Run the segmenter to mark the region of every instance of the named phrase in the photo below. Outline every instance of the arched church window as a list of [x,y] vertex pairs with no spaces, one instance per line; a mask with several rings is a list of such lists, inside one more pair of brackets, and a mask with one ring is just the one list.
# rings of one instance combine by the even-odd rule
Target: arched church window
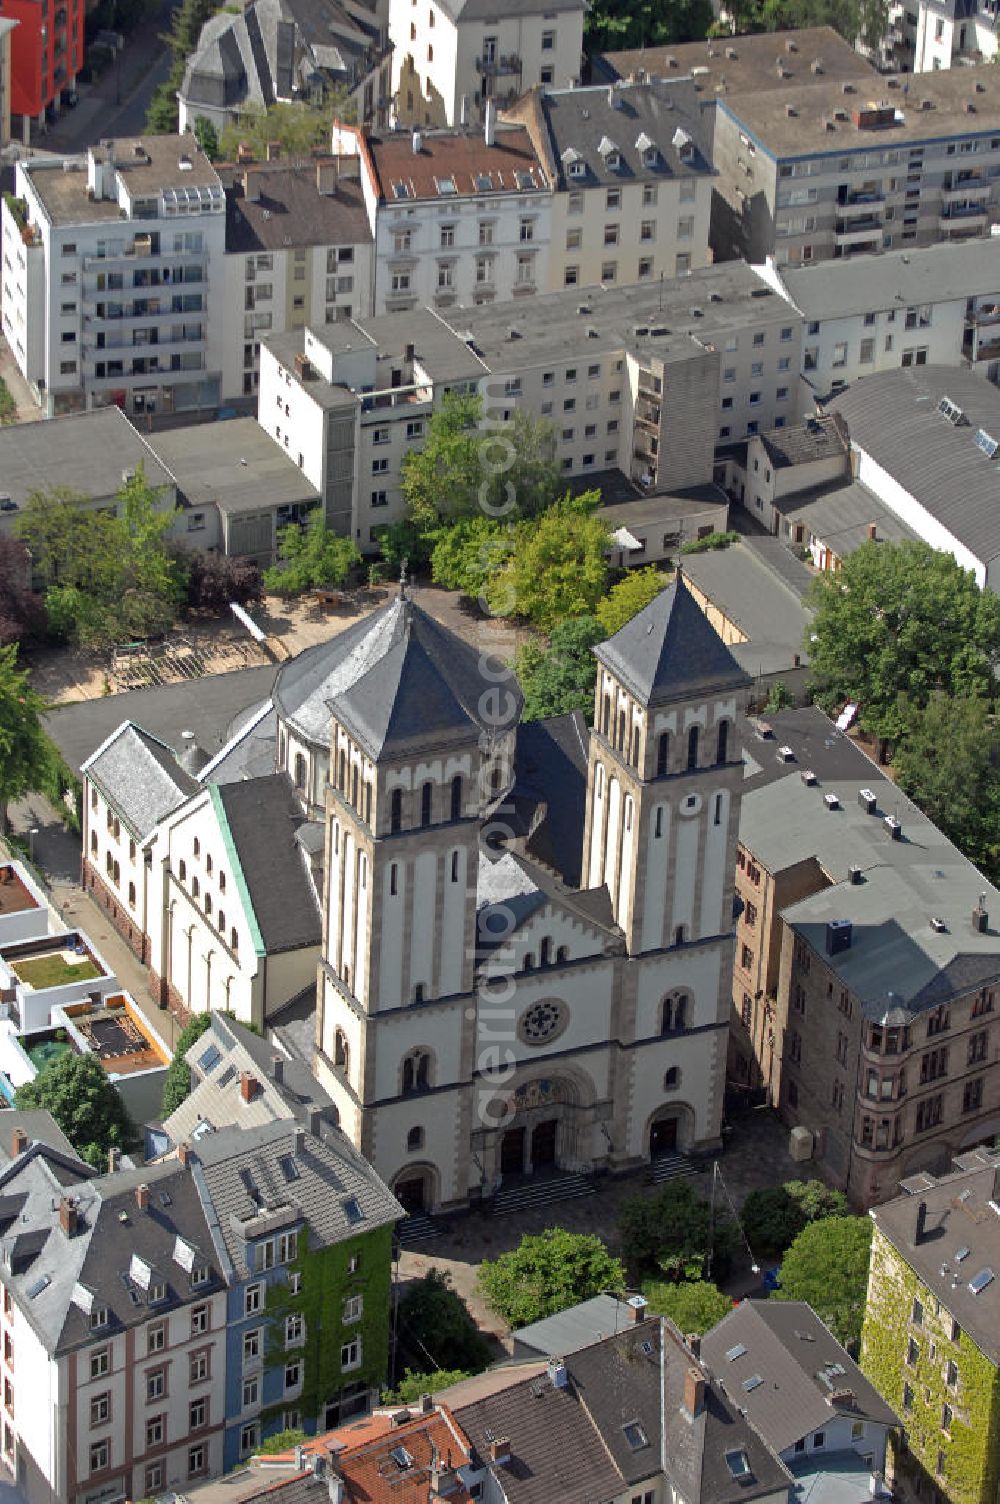
[[626,714],[624,708],[619,711],[617,745],[619,750],[623,750],[625,745],[626,723]]
[[611,695],[607,691],[604,696],[603,705],[603,724],[602,728],[605,736],[607,737],[610,731],[612,715]]
[[491,796],[495,797],[501,791],[503,776],[503,769],[501,764],[498,762],[493,765],[491,770],[490,781],[490,786]]
[[422,826],[426,826],[430,825],[432,816],[432,804],[433,784],[429,781],[423,784],[421,792],[421,822]]
[[557,964],[562,964],[568,961],[569,957],[568,947],[564,945],[557,948],[556,958]]
[[540,966],[545,967],[551,964],[551,938],[545,937],[541,940],[540,949]]
[[688,770],[696,769],[698,765],[699,751],[699,726],[693,725],[690,729],[688,735],[688,745],[687,766]]
[[294,760],[293,775],[293,780],[296,788],[303,789],[306,781],[306,761],[303,753],[296,753]]
[[459,852],[456,850],[451,853],[450,877],[451,883],[457,883],[459,879]]
[[364,816],[366,823],[370,824],[371,818],[372,794],[371,782],[366,782],[364,787],[365,789],[365,811]]
[[349,1048],[346,1036],[342,1030],[338,1028],[335,1033],[334,1050],[334,1066],[343,1070],[347,1074],[349,1070]]
[[422,1127],[417,1126],[409,1129],[407,1136],[407,1151],[412,1152],[417,1151],[423,1148],[425,1135]]
[[341,791],[346,793],[347,775],[347,762],[345,749],[341,749],[339,760],[339,775],[338,786]]
[[680,1084],[680,1069],[676,1066],[672,1066],[667,1069],[664,1078],[664,1090],[668,1091],[677,1089]]
[[654,827],[654,838],[658,839],[662,837],[663,829],[663,807],[658,805],[655,812]]
[[718,727],[717,739],[716,760],[716,764],[725,764],[727,760],[728,746],[729,724],[728,720],[723,720]]
[[392,791],[390,802],[390,833],[397,833],[401,830],[402,816],[402,791],[399,787]]
[[656,768],[657,776],[663,776],[667,773],[669,756],[670,736],[668,732],[664,732],[659,735],[657,743],[657,764]]
[[410,1094],[428,1089],[430,1082],[430,1057],[428,1051],[416,1049],[405,1056],[402,1064],[402,1094]]
[[460,820],[462,811],[462,803],[463,781],[461,775],[457,775],[452,778],[451,785],[451,807],[450,816],[453,821]]
[[688,1020],[688,1013],[689,995],[682,991],[675,991],[666,995],[661,1004],[661,1034],[665,1035],[677,1032],[685,1028]]
[[358,810],[359,769],[355,763],[352,770],[351,803],[354,808]]
[[526,972],[534,971],[535,967],[535,962],[533,953],[529,952],[524,955],[522,966],[522,970]]
[[389,870],[389,886],[390,896],[397,896],[398,888],[398,864],[392,863]]

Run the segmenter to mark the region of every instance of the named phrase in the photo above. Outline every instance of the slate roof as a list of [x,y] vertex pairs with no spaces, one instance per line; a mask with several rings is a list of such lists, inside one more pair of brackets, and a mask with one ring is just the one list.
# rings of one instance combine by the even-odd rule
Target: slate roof
[[793,305],[809,320],[839,319],[866,312],[949,301],[959,301],[1000,292],[1000,262],[993,238],[984,238],[866,256],[862,276],[854,258],[838,259],[803,267],[781,267],[778,274]]
[[741,689],[750,682],[691,595],[679,572],[673,584],[661,593],[612,637],[596,646],[595,655],[642,704],[650,706],[684,696]]
[[81,769],[119,813],[122,820],[139,841],[144,840],[162,819],[186,801],[199,787],[197,780],[182,768],[168,746],[130,721],[125,721],[83,764]]
[[[745,1410],[750,1421],[775,1451],[782,1452],[838,1415],[888,1428],[899,1426],[899,1420],[865,1375],[808,1304],[798,1301],[743,1301],[702,1337],[701,1358]],[[747,1391],[743,1383],[755,1375],[764,1381]],[[850,1398],[833,1403],[833,1394],[850,1392]],[[728,1356],[738,1348],[746,1349],[732,1358]]]
[[494,686],[482,673],[476,649],[440,625],[407,594],[351,625],[329,641],[307,650],[279,670],[272,694],[279,718],[312,744],[328,750],[332,715],[337,715],[373,756],[393,755],[460,734],[467,736],[497,730],[483,719],[480,703],[483,693]]
[[[95,1177],[87,1165],[36,1144],[0,1173],[0,1197],[6,1212],[19,1202],[16,1230],[10,1215],[0,1222],[0,1279],[12,1292],[20,1308],[47,1351],[55,1354],[94,1342],[89,1307],[105,1307],[110,1315],[107,1330],[111,1335],[147,1320],[153,1310],[167,1312],[179,1305],[200,1300],[219,1288],[220,1275],[200,1201],[189,1172],[175,1160]],[[196,1286],[178,1255],[178,1238],[197,1255],[196,1262],[207,1270],[208,1279]],[[59,1225],[59,1196],[72,1196],[77,1210],[77,1230],[68,1238]],[[154,1273],[146,1289],[136,1275],[136,1257]],[[153,1284],[157,1278],[167,1285],[165,1301],[152,1304]],[[137,1206],[136,1187],[147,1184],[150,1196],[145,1210]]]
[[[968,1286],[979,1270],[989,1269],[1000,1276],[1000,1220],[990,1204],[1000,1200],[1000,1157],[981,1149],[955,1163],[964,1166],[940,1177],[922,1176],[919,1187],[871,1210],[869,1215],[916,1275],[991,1362],[1000,1367],[1000,1278],[994,1278],[975,1295]],[[925,1232],[918,1243],[914,1237],[919,1204],[926,1205]],[[969,1249],[960,1259],[955,1256],[963,1249]]]
[[[272,1044],[255,1035],[235,1021],[213,1011],[209,1027],[185,1055],[192,1075],[192,1088],[187,1098],[161,1125],[174,1145],[189,1139],[201,1124],[215,1130],[233,1126],[248,1128],[276,1121],[303,1120],[311,1108],[327,1114],[331,1102],[304,1060],[287,1058]],[[241,1094],[241,1073],[252,1073],[258,1084],[249,1103]],[[280,1060],[280,1083],[275,1077],[275,1056]]]
[[586,803],[589,733],[584,715],[577,711],[568,714],[525,723],[518,730],[515,763],[515,785],[512,797],[516,812],[523,813],[529,832],[526,849],[529,855],[557,873],[571,889],[580,886],[582,869],[582,838]]
[[840,455],[846,458],[848,447],[844,431],[834,418],[814,418],[785,429],[771,431],[761,436],[762,446],[775,469],[800,465]]
[[266,953],[270,954],[320,944],[322,927],[319,903],[307,864],[294,833],[306,820],[287,774],[275,773],[262,777],[212,786],[213,799],[220,821],[228,828]]
[[[993,384],[967,370],[929,365],[875,373],[862,379],[826,405],[846,421],[852,446],[864,451],[961,543],[986,565],[1000,554],[1000,521],[996,505],[1000,476],[1000,459],[987,457],[973,442],[979,428],[1000,440],[1000,393]],[[967,421],[956,427],[937,411],[938,402],[946,396],[964,412]]]
[[[288,1223],[306,1219],[313,1247],[327,1247],[381,1226],[392,1225],[404,1215],[403,1210],[372,1168],[341,1133],[327,1129],[323,1140],[289,1122],[275,1122],[248,1129],[230,1127],[197,1139],[195,1160],[201,1185],[215,1212],[217,1234],[239,1279],[249,1277],[243,1226],[246,1220],[288,1207]],[[280,1163],[290,1156],[298,1175],[289,1182]],[[344,1207],[355,1200],[361,1217],[352,1221]],[[259,1200],[254,1202],[247,1188],[247,1179],[258,1188]]]
[[[690,79],[557,90],[534,89],[508,111],[503,118],[523,120],[546,167],[553,187],[561,191],[714,175],[698,99]],[[571,159],[584,164],[584,175],[569,175],[567,165]],[[681,157],[679,131],[692,144],[693,152]],[[649,164],[644,159],[644,149],[648,142],[657,148],[657,157]],[[618,154],[619,167],[609,167],[612,147]]]
[[[226,252],[232,254],[285,249],[289,246],[369,245],[373,239],[359,182],[343,178],[338,179],[335,193],[321,193],[317,187],[316,165],[306,167],[280,162],[254,164],[245,168],[220,167],[219,172],[226,189]],[[250,182],[253,196],[247,197],[244,181]]]

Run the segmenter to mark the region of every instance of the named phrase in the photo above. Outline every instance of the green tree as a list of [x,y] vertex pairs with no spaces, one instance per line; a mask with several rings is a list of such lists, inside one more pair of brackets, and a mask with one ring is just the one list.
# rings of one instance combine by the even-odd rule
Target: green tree
[[207,1030],[211,1024],[212,1013],[204,1012],[193,1016],[181,1031],[175,1043],[173,1058],[165,1074],[161,1110],[161,1116],[165,1119],[179,1107],[190,1093],[192,1084],[190,1069],[184,1058],[187,1052]]
[[356,111],[345,90],[329,91],[321,106],[295,101],[275,102],[263,110],[258,106],[249,107],[240,114],[236,122],[225,127],[218,139],[217,149],[225,160],[234,160],[241,146],[247,146],[257,160],[267,158],[269,146],[276,142],[283,156],[294,158],[308,157],[315,148],[329,149],[331,120],[336,114],[344,123],[353,123]]
[[1000,656],[1000,599],[991,590],[980,591],[972,574],[962,569],[951,556],[916,540],[896,544],[867,542],[847,557],[841,572],[819,576],[812,584],[809,601],[815,612],[806,640],[816,698],[828,710],[850,701],[858,702],[861,726],[881,738],[896,739],[906,730],[909,709],[926,706],[936,689],[948,696],[989,696],[994,692],[996,667]]
[[472,516],[437,530],[430,560],[432,580],[447,589],[458,590],[470,597],[478,599],[491,575],[505,564],[513,548],[513,537],[510,527],[502,523],[493,522],[483,516]]
[[788,690],[783,681],[779,679],[774,682],[770,688],[766,703],[766,710],[771,713],[776,713],[795,704],[794,696]]
[[33,1080],[17,1088],[14,1099],[18,1108],[48,1110],[81,1158],[98,1169],[106,1169],[108,1152],[113,1147],[127,1149],[134,1138],[134,1128],[122,1101],[95,1054],[65,1053],[48,1063]]
[[486,421],[481,396],[449,394],[429,421],[424,445],[407,453],[402,466],[402,487],[410,521],[426,531],[462,517],[482,516],[494,522],[534,517],[548,507],[559,494],[559,474],[553,425],[518,408],[508,423],[494,424]]
[[601,1239],[595,1235],[570,1232],[559,1228],[549,1228],[539,1235],[524,1235],[518,1248],[481,1263],[478,1288],[491,1307],[513,1328],[527,1325],[605,1291],[619,1292],[625,1285],[624,1270],[619,1260],[611,1256]]
[[588,11],[585,27],[585,46],[589,52],[659,46],[701,39],[707,35],[713,21],[713,10],[709,0],[640,0],[636,3],[628,3],[624,0],[596,0]]
[[42,726],[41,717],[46,707],[45,702],[30,686],[28,672],[17,667],[17,644],[0,648],[0,835],[9,829],[8,805],[30,791],[44,789],[56,754]]
[[491,1345],[480,1333],[464,1301],[451,1286],[450,1275],[433,1266],[423,1278],[408,1285],[399,1300],[397,1330],[400,1359],[407,1367],[427,1373],[439,1370],[458,1370],[478,1373],[489,1365],[493,1355]]
[[654,565],[629,573],[609,590],[608,594],[597,603],[594,614],[608,637],[612,636],[626,624],[670,583],[669,578]]
[[197,116],[194,122],[193,131],[194,136],[205,155],[212,161],[216,160],[220,154],[220,146],[218,134],[214,123],[205,116]]
[[905,717],[905,730],[892,758],[898,785],[968,857],[992,876],[1000,874],[1000,776],[997,769],[997,732],[991,706],[983,699],[965,696],[951,697],[935,691],[925,707],[908,711]]
[[566,620],[552,629],[547,645],[539,639],[532,639],[521,647],[515,655],[514,668],[524,696],[523,720],[529,721],[567,713],[578,709],[589,715],[593,709],[596,663],[592,649],[604,636],[604,630],[594,615],[589,614]]
[[263,573],[265,589],[281,596],[297,595],[311,588],[337,587],[343,585],[353,567],[360,563],[361,555],[352,539],[339,535],[327,527],[322,509],[318,506],[310,512],[304,525],[292,524],[280,530],[278,537],[278,551],[281,562]]
[[745,1236],[754,1254],[769,1257],[780,1256],[807,1224],[807,1219],[798,1201],[791,1196],[786,1186],[772,1186],[750,1191],[741,1209],[740,1218]]
[[378,541],[388,577],[398,579],[404,560],[411,575],[429,565],[437,532],[437,528],[427,530],[405,519],[382,527],[378,530]]
[[182,84],[188,59],[197,48],[202,28],[218,7],[215,0],[183,0],[171,13],[170,31],[161,38],[167,43],[171,58],[170,72],[165,82],[158,87],[152,96],[146,119],[146,131],[152,134],[174,133],[178,130],[179,112],[177,94]]
[[305,1429],[284,1429],[264,1439],[256,1449],[256,1454],[264,1456],[272,1456],[291,1451],[296,1447],[304,1443],[307,1439]]
[[626,1254],[630,1269],[637,1273],[659,1271],[672,1281],[701,1280],[710,1272],[721,1277],[730,1262],[735,1242],[735,1231],[731,1222],[716,1211],[714,1215],[709,1204],[687,1180],[670,1182],[652,1196],[634,1196],[623,1202],[618,1221],[619,1241]]
[[0,377],[0,425],[9,425],[17,422],[18,416],[16,403],[5,382]]
[[406,1369],[403,1379],[393,1389],[383,1391],[382,1398],[383,1405],[414,1405],[424,1393],[431,1391],[438,1393],[472,1376],[469,1372],[462,1370],[435,1370],[431,1373]]
[[668,1317],[682,1333],[702,1335],[726,1316],[732,1307],[732,1300],[710,1282],[697,1280],[683,1283],[650,1282],[642,1287],[652,1313]]
[[840,1341],[851,1349],[856,1349],[860,1337],[867,1287],[872,1228],[869,1217],[835,1216],[810,1223],[794,1240],[781,1262],[780,1286],[775,1298],[807,1301]]
[[538,517],[515,525],[513,550],[505,566],[487,581],[485,595],[492,614],[521,617],[547,632],[565,619],[593,612],[605,586],[610,535],[606,524],[595,513],[601,494],[592,490],[577,497],[566,496]]

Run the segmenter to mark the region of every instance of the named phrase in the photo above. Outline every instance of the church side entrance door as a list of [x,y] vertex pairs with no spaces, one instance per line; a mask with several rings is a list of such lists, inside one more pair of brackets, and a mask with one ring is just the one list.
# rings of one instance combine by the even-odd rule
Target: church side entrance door
[[501,1142],[500,1168],[502,1175],[513,1175],[522,1173],[524,1168],[525,1148],[525,1128],[520,1127],[507,1130],[503,1135]]
[[551,1119],[538,1123],[533,1129],[531,1139],[531,1153],[532,1169],[537,1170],[554,1167],[556,1162],[557,1119]]
[[653,1157],[675,1151],[677,1146],[677,1119],[673,1117],[655,1122],[650,1129],[650,1155]]
[[397,1199],[407,1212],[416,1213],[424,1211],[426,1203],[426,1181],[424,1175],[420,1175],[401,1180],[395,1187],[395,1194]]

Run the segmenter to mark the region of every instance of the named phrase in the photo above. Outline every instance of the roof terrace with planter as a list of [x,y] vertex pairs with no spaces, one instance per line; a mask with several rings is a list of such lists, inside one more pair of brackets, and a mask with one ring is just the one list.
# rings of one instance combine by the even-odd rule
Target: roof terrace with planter
[[98,1003],[117,988],[117,979],[87,937],[76,930],[0,945],[0,1017],[6,1016],[23,1033],[33,1033],[50,1026],[52,1009],[59,1005],[89,1001]]
[[0,863],[0,947],[23,940],[43,937],[49,932],[51,912],[43,892],[32,878],[24,865],[15,861]]

